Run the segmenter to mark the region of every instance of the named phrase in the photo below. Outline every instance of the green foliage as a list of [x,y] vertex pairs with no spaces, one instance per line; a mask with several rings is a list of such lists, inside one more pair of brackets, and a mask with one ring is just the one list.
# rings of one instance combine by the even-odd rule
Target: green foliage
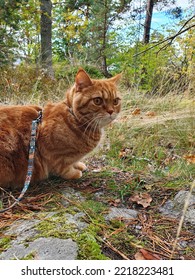
[[[186,82],[186,76],[183,71],[184,67],[181,62],[179,57],[177,55],[177,49],[172,46],[167,47],[166,50],[158,52],[156,48],[151,48],[150,50],[146,50],[153,46],[152,44],[144,45],[140,43],[136,43],[135,47],[131,48],[124,52],[119,54],[118,59],[121,63],[120,70],[122,70],[124,74],[124,78],[123,80],[126,86],[131,88],[135,87],[144,91],[145,92],[163,94],[171,92],[175,92],[182,88],[183,92],[185,90]],[[138,54],[144,52],[140,55]]]
[[0,0],[0,68],[7,64],[10,64],[16,61],[25,57],[25,59],[30,61],[36,57],[37,60],[38,53],[37,48],[39,44],[37,37],[39,34],[40,29],[39,24],[39,9],[37,9],[37,5],[39,8],[39,1],[29,0],[10,0],[8,1],[4,0]]
[[66,63],[60,62],[62,63],[56,63],[54,66],[55,71],[55,75],[57,79],[62,78],[66,80],[69,85],[71,85],[74,81],[76,74],[78,71],[79,67],[81,67],[86,70],[90,77],[98,79],[99,78],[103,78],[103,75],[101,71],[96,67],[92,65],[82,63],[84,64],[81,65],[71,66]]
[[55,37],[54,44],[54,49],[55,59],[59,61],[67,59],[73,62],[80,60],[94,64],[94,63],[98,63],[100,68],[104,74],[107,74],[107,60],[111,55],[115,42],[112,39],[113,36],[112,25],[115,20],[120,18],[121,14],[125,12],[128,6],[131,1],[129,0],[121,2],[107,0],[103,2],[98,0],[99,1],[76,1],[78,2],[67,1],[64,6],[57,6],[54,10],[54,26],[60,26],[60,28],[54,28]]
[[[53,30],[52,31],[53,37],[52,42],[53,46],[53,60],[57,78],[65,78],[67,84],[71,84],[79,64],[85,68],[92,77],[97,77],[108,76],[123,71],[123,81],[125,86],[131,88],[137,88],[142,91],[149,93],[166,94],[169,92],[183,92],[187,90],[193,94],[195,86],[194,81],[194,29],[192,28],[181,37],[175,39],[176,44],[172,44],[161,50],[162,44],[157,48],[153,48],[148,51],[145,50],[153,46],[153,42],[157,42],[164,39],[165,32],[161,33],[155,30],[151,35],[151,42],[147,45],[143,45],[140,39],[142,32],[142,27],[140,23],[136,25],[134,19],[139,19],[143,12],[143,7],[137,8],[129,14],[131,4],[132,0],[120,1],[93,1],[87,0],[71,1],[67,1],[63,4],[56,0],[53,0],[52,21]],[[0,0],[0,67],[22,61],[39,65],[40,57],[40,17],[41,13],[39,0],[16,0],[10,1]],[[193,17],[186,25],[186,19],[182,19],[177,26],[173,26],[169,30],[165,28],[167,36],[174,34],[183,26],[187,27],[194,24]],[[161,6],[170,4],[169,1],[157,1],[154,3]],[[171,11],[179,15],[182,10],[174,9]],[[40,81],[36,81],[35,88],[40,88]]]
[[14,48],[18,47],[17,41],[15,37],[18,27],[19,20],[20,18],[18,14],[19,6],[21,2],[21,0],[17,0],[11,1],[0,0],[0,67],[6,64],[14,61],[14,54],[15,56]]

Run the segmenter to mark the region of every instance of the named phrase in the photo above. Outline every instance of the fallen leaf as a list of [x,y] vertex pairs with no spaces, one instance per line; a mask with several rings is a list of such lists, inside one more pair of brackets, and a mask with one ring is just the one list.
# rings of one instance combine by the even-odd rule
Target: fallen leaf
[[139,108],[137,108],[130,114],[135,115],[139,115],[141,113],[141,109]]
[[135,254],[134,258],[135,256],[135,260],[161,260],[161,259],[157,254],[153,253],[150,252],[144,249],[141,249]]
[[151,198],[150,194],[146,193],[139,193],[141,194],[136,194],[130,197],[129,200],[133,202],[137,202],[135,203],[140,204],[145,208],[149,206],[152,200],[152,196]]
[[117,207],[121,202],[121,200],[120,199],[117,199],[113,200],[109,200],[109,205],[112,206]]
[[123,148],[119,153],[119,158],[122,159],[126,159],[130,151],[130,149],[128,148]]
[[191,155],[184,155],[183,157],[187,162],[189,164],[195,164],[195,155],[193,154],[189,154]]
[[153,253],[150,252],[144,249],[140,249],[140,251],[146,260],[160,260],[161,259],[157,254]]
[[154,111],[148,111],[148,113],[147,111],[145,115],[149,117],[153,117],[157,115],[156,114]]
[[139,251],[134,255],[135,259],[136,260],[146,260],[142,253]]

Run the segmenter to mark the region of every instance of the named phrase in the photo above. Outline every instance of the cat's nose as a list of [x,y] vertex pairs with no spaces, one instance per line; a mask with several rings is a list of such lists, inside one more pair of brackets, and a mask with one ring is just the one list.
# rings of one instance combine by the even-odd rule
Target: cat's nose
[[111,116],[112,114],[114,111],[114,110],[110,108],[111,109],[107,109],[107,111]]

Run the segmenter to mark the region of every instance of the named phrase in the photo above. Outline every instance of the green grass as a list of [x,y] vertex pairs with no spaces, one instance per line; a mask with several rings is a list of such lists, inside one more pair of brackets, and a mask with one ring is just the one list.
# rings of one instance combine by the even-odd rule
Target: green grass
[[[124,109],[121,120],[107,130],[110,140],[110,149],[106,154],[106,161],[108,165],[107,169],[116,167],[123,171],[130,172],[134,178],[129,184],[117,184],[112,182],[111,187],[112,191],[116,190],[122,199],[130,193],[144,187],[148,180],[152,183],[158,181],[166,182],[163,185],[164,188],[174,188],[177,190],[189,187],[194,177],[195,171],[195,164],[191,164],[184,159],[185,155],[195,155],[195,105],[194,100],[175,95],[171,96],[157,97],[150,98],[139,94],[139,99],[136,95],[136,100],[127,100],[131,96],[126,94]],[[141,106],[142,110],[140,115],[134,116],[131,115],[133,108]],[[143,112],[149,111],[148,110],[156,112],[156,116],[148,118]],[[160,120],[155,121],[155,118],[160,118]],[[134,107],[129,106],[130,102]],[[158,186],[162,187],[161,182]],[[164,119],[161,121],[162,115]]]

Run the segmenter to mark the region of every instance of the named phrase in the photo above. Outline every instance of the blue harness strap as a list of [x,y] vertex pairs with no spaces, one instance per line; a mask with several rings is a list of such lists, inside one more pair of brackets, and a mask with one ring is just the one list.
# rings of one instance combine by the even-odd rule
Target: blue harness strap
[[36,141],[37,129],[38,125],[42,120],[42,111],[39,111],[39,115],[38,115],[37,119],[33,120],[32,122],[31,131],[31,135],[29,149],[28,165],[27,172],[23,188],[19,196],[12,205],[2,210],[0,210],[0,213],[2,213],[12,208],[21,201],[21,200],[28,189],[32,178],[34,163],[35,154],[36,146]]

